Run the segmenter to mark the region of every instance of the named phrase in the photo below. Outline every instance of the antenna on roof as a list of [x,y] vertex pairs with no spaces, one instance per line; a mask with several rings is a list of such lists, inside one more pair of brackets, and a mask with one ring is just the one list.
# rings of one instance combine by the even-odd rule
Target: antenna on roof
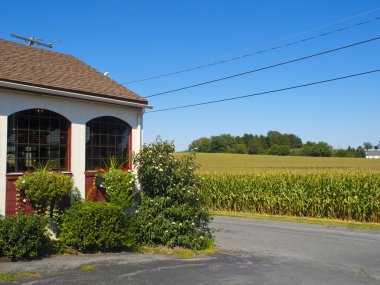
[[30,46],[34,46],[34,44],[35,44],[51,48],[53,47],[51,43],[45,44],[47,43],[43,43],[40,39],[36,38],[36,39],[32,37],[28,38],[14,34],[11,34],[11,36],[16,38],[21,39],[28,42]]

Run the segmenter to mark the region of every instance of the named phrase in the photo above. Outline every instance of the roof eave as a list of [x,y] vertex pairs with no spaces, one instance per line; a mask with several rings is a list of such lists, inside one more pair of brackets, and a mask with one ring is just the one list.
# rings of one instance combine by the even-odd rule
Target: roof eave
[[69,98],[74,98],[83,100],[101,102],[113,104],[133,107],[150,109],[154,108],[151,105],[133,102],[117,99],[91,95],[80,93],[70,92],[48,88],[40,87],[24,84],[9,82],[0,80],[0,87],[31,92],[38,93],[42,93],[48,95],[56,95]]

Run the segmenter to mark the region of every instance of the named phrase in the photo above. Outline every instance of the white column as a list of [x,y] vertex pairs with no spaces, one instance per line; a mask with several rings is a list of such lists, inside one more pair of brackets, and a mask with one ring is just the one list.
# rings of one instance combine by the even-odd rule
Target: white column
[[142,131],[143,117],[143,113],[142,111],[137,113],[137,118],[136,135],[136,144],[134,147],[134,151],[137,152],[141,149],[143,143],[142,138]]
[[140,114],[140,119],[139,123],[140,122],[139,126],[140,132],[140,150],[141,148],[142,147],[144,142],[143,139],[143,115],[145,110],[143,108],[141,115]]
[[6,168],[7,146],[7,116],[0,116],[0,215],[5,216],[6,200]]
[[79,188],[82,198],[85,198],[85,157],[86,135],[86,128],[85,124],[80,124],[72,123],[71,128],[71,171],[73,175],[75,186]]

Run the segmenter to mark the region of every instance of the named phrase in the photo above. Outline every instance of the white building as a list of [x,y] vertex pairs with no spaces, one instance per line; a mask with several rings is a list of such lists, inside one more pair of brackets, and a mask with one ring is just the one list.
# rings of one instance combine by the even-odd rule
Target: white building
[[38,162],[48,163],[56,170],[72,176],[83,197],[92,186],[95,169],[103,164],[110,155],[115,155],[124,160],[130,161],[132,152],[138,152],[142,143],[143,121],[144,108],[151,108],[145,99],[136,94],[72,56],[12,42],[0,39],[0,215],[12,215],[16,210],[16,191],[14,183],[17,178]]
[[366,158],[371,158],[380,159],[380,151],[378,150],[369,150],[367,151],[366,152]]

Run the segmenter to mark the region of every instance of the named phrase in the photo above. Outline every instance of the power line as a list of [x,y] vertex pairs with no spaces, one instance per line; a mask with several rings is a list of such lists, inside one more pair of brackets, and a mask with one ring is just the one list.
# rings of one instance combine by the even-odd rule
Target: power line
[[380,71],[380,69],[376,69],[376,70],[369,71],[355,74],[348,75],[331,79],[324,80],[310,83],[283,88],[267,91],[252,94],[235,97],[233,97],[222,99],[211,101],[192,104],[173,107],[155,110],[146,112],[147,113],[159,112],[186,108],[204,105],[212,104],[217,103],[234,100],[257,96],[262,95],[290,90],[295,89],[326,83],[345,79],[361,76],[370,74],[375,73]]
[[374,41],[379,40],[380,36],[373,38],[359,42],[336,48],[306,56],[287,61],[275,64],[260,68],[228,76],[220,78],[199,83],[183,87],[162,92],[147,96],[145,98],[153,97],[184,90],[208,84],[241,76],[261,71],[288,64],[308,59],[319,56],[338,51],[356,46]]
[[[275,47],[270,48],[263,50],[253,52],[219,61],[190,68],[188,68],[155,76],[153,76],[122,83],[122,85],[126,85],[145,81],[167,77],[183,73],[201,69],[214,66],[225,63],[238,60],[262,53],[268,52],[293,45],[302,43],[310,40],[314,40],[321,37],[337,33],[353,28],[370,23],[377,20],[380,20],[380,17],[377,17],[363,22],[359,22],[355,24],[338,29],[312,37],[307,38],[294,42]],[[270,43],[274,43],[278,42],[303,34],[307,33],[324,28],[348,20],[379,10],[380,8],[378,8],[347,18],[325,25],[286,37],[282,39],[270,42]],[[266,45],[263,44],[259,46]]]

